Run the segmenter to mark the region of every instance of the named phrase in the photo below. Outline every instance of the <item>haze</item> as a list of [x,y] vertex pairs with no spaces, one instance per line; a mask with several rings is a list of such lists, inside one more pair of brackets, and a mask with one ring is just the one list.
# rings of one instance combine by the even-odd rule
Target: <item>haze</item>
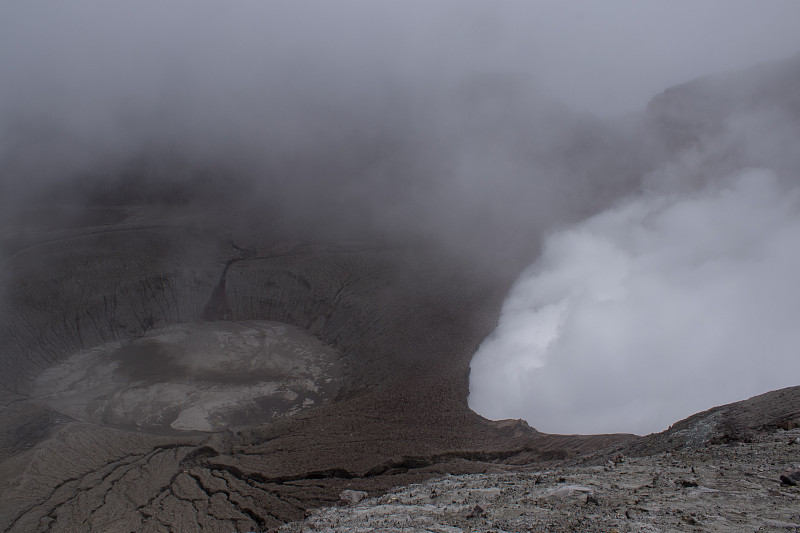
[[[269,226],[338,239],[425,243],[448,250],[498,276],[523,274],[508,299],[496,331],[473,361],[471,406],[488,417],[523,417],[540,430],[573,432],[652,431],[701,409],[789,384],[798,373],[790,351],[800,340],[791,330],[799,311],[792,276],[799,264],[790,244],[800,238],[795,186],[797,123],[762,112],[734,117],[712,141],[681,152],[651,133],[642,114],[649,101],[667,88],[703,76],[788,58],[800,52],[800,4],[790,1],[627,2],[279,2],[219,4],[209,2],[63,3],[4,2],[0,9],[0,204],[5,219],[43,203],[162,201],[171,189],[209,203],[228,201],[231,213],[258,213],[270,219]],[[509,347],[508,339],[520,334],[528,345]],[[711,333],[695,342],[698,321]],[[717,265],[713,276],[696,263]],[[773,308],[768,320],[758,309]],[[730,215],[749,212],[747,221]]]

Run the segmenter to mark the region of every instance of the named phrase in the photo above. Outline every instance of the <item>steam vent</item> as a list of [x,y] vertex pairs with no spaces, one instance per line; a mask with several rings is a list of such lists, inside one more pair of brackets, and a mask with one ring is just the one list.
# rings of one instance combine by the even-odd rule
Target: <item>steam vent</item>
[[[743,28],[769,11],[799,13],[793,1],[745,10],[672,5],[638,2],[635,9],[599,9],[540,3],[449,2],[92,2],[62,3],[0,2],[0,532],[217,533],[379,528],[387,513],[402,528],[415,515],[421,531],[580,531],[743,530],[740,503],[752,502],[747,530],[799,530],[800,360],[796,357],[800,266],[800,55],[691,81],[692,77],[743,63],[714,60],[681,68],[705,49],[753,51],[774,32],[728,28],[738,16]],[[622,408],[632,407],[645,422],[666,403],[682,410],[688,397],[702,401],[661,433],[634,436]],[[492,377],[481,397],[501,415],[469,409],[476,376]],[[797,16],[774,14],[787,29],[784,47],[797,41]],[[526,320],[549,305],[551,319],[534,336]],[[620,313],[626,294],[645,306]],[[609,429],[594,406],[621,419]],[[546,426],[545,417],[572,421],[576,426]],[[570,349],[546,350],[558,338]]]

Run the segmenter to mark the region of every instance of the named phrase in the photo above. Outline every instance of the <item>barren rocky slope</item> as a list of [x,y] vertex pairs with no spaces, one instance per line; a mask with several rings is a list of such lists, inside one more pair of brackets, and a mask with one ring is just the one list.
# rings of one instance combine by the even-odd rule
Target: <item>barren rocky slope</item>
[[[512,253],[487,269],[487,262],[468,262],[445,247],[415,240],[322,238],[310,227],[302,235],[262,220],[255,224],[222,205],[115,205],[100,202],[87,206],[23,212],[1,221],[2,278],[0,407],[0,529],[10,531],[262,531],[305,518],[308,510],[336,504],[343,489],[363,490],[379,498],[340,515],[325,510],[303,526],[363,525],[363,515],[378,510],[390,522],[407,511],[394,505],[417,505],[418,515],[453,529],[585,528],[585,520],[607,529],[795,527],[795,489],[780,488],[775,472],[795,465],[793,439],[800,411],[799,389],[788,389],[696,415],[657,435],[545,435],[518,421],[490,422],[467,408],[469,362],[479,344],[495,326],[501,302],[530,254]],[[269,424],[234,419],[207,432],[183,424],[178,403],[159,411],[157,423],[141,419],[108,384],[132,394],[155,385],[166,389],[193,379],[203,390],[244,380],[241,370],[225,377],[216,372],[225,362],[212,356],[203,373],[175,373],[187,359],[183,347],[162,360],[148,351],[147,366],[127,358],[145,343],[196,327],[219,339],[249,323],[254,325],[231,343],[244,351],[269,345],[265,324],[281,323],[313,335],[336,359],[337,392],[323,401],[306,403],[301,391],[318,392],[317,371],[281,367],[289,383],[312,376],[279,392],[292,403],[277,408],[265,400],[258,407],[269,412]],[[793,92],[765,93],[759,86],[745,90],[717,123],[692,111],[715,86],[706,80],[665,93],[652,104],[646,121],[666,139],[664,152],[695,143],[727,126],[725,114],[736,110],[767,111],[751,102],[765,94],[782,94],[788,102],[787,121],[795,120]],[[119,362],[70,382],[110,393],[95,395],[81,414],[41,392],[42,375],[102,347]],[[617,150],[619,143],[597,148],[600,129],[555,158],[570,160],[588,143],[592,158],[577,158],[570,171],[592,173],[600,152]],[[742,138],[713,155],[728,166],[759,165],[765,152],[735,151],[748,141]],[[445,480],[384,497],[385,491],[447,474],[480,476]],[[511,222],[480,224],[481,239],[501,241]],[[725,505],[737,506],[752,497],[748,515],[706,510],[723,496]],[[645,157],[620,155],[620,173],[627,180]],[[573,487],[551,501],[547,491],[571,486],[588,487],[598,501],[585,504],[587,490]],[[754,515],[762,505],[773,505],[761,523]],[[583,180],[566,184],[582,194]],[[737,489],[726,488],[730,468]],[[796,60],[779,66],[796,73]],[[786,146],[795,138],[787,125]],[[608,184],[592,183],[599,192]]]
[[797,486],[781,482],[780,477],[785,470],[796,471],[799,466],[800,432],[777,430],[760,434],[750,442],[706,445],[639,457],[618,454],[603,464],[593,466],[543,465],[514,469],[502,465],[494,473],[450,476],[394,490],[384,495],[317,511],[304,521],[283,526],[281,531],[421,531],[456,533],[467,531],[521,532],[534,531],[563,532],[576,531],[609,532],[716,531],[721,532],[800,531],[800,491]]
[[499,463],[486,466],[489,473],[445,477],[397,489],[378,496],[359,491],[354,499],[347,493],[337,507],[316,511],[304,521],[283,526],[281,531],[435,531],[453,533],[464,531],[592,531],[603,532],[650,531],[799,531],[800,523],[800,473],[800,387],[792,387],[703,412],[679,422],[666,431],[575,460],[518,466]]
[[[0,449],[3,459],[2,528],[10,530],[181,530],[191,524],[212,532],[264,528],[303,517],[304,509],[335,501],[341,487],[357,477],[374,489],[384,489],[452,469],[469,472],[484,469],[481,460],[524,456],[572,455],[630,437],[549,437],[520,424],[507,426],[482,420],[466,407],[468,365],[471,354],[492,326],[509,279],[486,277],[455,265],[444,253],[422,249],[332,243],[287,244],[281,241],[239,239],[236,227],[205,227],[171,212],[167,216],[132,207],[104,213],[114,219],[72,228],[66,223],[43,229],[17,226],[7,246],[10,272],[2,334],[8,371],[3,374],[4,404]],[[108,342],[131,346],[167,325],[215,321],[269,320],[304,328],[338,353],[342,381],[336,399],[265,426],[236,426],[219,433],[176,432],[161,434],[145,423],[143,430],[74,419],[51,403],[30,399],[36,376],[82,349]],[[152,359],[148,376],[173,372],[166,362]],[[115,386],[141,388],[142,383],[133,379]]]

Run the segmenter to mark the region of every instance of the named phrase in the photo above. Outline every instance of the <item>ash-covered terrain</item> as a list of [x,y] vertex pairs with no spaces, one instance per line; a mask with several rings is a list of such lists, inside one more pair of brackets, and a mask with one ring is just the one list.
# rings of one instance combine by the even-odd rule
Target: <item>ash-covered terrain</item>
[[[479,461],[518,455],[575,453],[628,439],[624,436],[554,437],[540,435],[523,423],[505,424],[486,421],[466,408],[469,358],[491,327],[505,288],[486,284],[478,273],[460,270],[436,252],[370,245],[247,243],[232,245],[210,230],[177,226],[171,214],[150,220],[130,206],[124,222],[111,226],[70,229],[66,236],[44,232],[41,240],[19,248],[9,260],[18,281],[9,285],[9,300],[14,306],[3,331],[11,372],[5,374],[6,406],[3,411],[4,528],[13,531],[86,528],[111,531],[173,528],[229,531],[266,528],[303,517],[306,509],[336,501],[341,485],[360,477],[378,490],[432,475],[440,465],[467,459],[467,471],[484,468]],[[202,503],[184,497],[179,488],[188,481],[210,483]],[[147,254],[158,249],[170,251],[165,259]]]
[[[588,466],[495,467],[491,473],[450,476],[397,489],[376,498],[363,492],[343,493],[345,499],[337,506],[316,511],[304,521],[282,526],[281,531],[409,531],[455,533],[466,531],[522,532],[531,530],[556,532],[585,531],[597,532],[724,531],[796,531],[800,526],[800,514],[797,509],[800,492],[795,484],[781,483],[782,465],[791,465],[793,473],[800,464],[797,460],[798,431],[776,430],[748,443],[704,444],[701,450],[689,449],[642,457],[615,455],[604,464]],[[352,504],[353,494],[364,499]]]
[[[243,91],[234,75],[189,97],[193,70],[169,64],[181,83],[164,88],[159,105],[123,108],[126,91],[111,91],[114,110],[92,126],[82,105],[66,106],[63,117],[37,112],[27,115],[12,105],[3,109],[2,193],[0,226],[0,529],[4,531],[194,531],[341,530],[410,527],[429,531],[531,530],[791,530],[798,527],[797,489],[780,481],[780,473],[797,470],[800,389],[792,387],[703,412],[656,434],[553,435],[535,430],[536,420],[488,420],[469,409],[470,362],[498,324],[504,300],[522,271],[539,256],[544,236],[646,191],[683,192],[726,183],[727,176],[746,169],[765,169],[784,190],[794,191],[800,169],[800,55],[789,59],[675,86],[654,97],[645,111],[606,120],[558,104],[512,71],[464,70],[431,90],[378,75],[360,82],[295,65],[268,65],[268,83]],[[567,378],[548,398],[557,412],[583,391]],[[346,507],[340,500],[344,490],[366,492],[367,499]],[[637,403],[635,391],[617,390],[615,396]],[[600,362],[606,372],[631,371]],[[264,107],[239,108],[239,100]]]
[[337,354],[304,330],[279,323],[262,321],[181,324],[150,331],[139,338],[103,344],[93,349],[81,351],[43,372],[36,380],[32,398],[78,420],[152,430],[203,431],[221,430],[268,421],[277,416],[293,414],[302,408],[314,406],[334,397],[340,378]]
[[572,460],[531,464],[487,464],[486,473],[444,477],[396,489],[378,497],[357,489],[358,482],[342,492],[337,506],[314,511],[306,520],[282,526],[281,531],[426,531],[456,533],[466,531],[595,531],[599,532],[672,531],[794,531],[800,528],[800,513],[798,509],[800,475],[797,388],[777,391],[694,415],[664,432]]

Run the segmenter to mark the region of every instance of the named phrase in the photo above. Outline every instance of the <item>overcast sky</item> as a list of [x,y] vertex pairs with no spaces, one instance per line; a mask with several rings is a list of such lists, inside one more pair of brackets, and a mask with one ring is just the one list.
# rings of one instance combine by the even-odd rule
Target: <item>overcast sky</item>
[[222,4],[203,1],[38,3],[8,0],[0,6],[0,67],[4,73],[2,93],[6,106],[27,94],[39,107],[72,91],[85,90],[91,94],[140,101],[168,88],[178,80],[192,82],[201,95],[203,83],[218,91],[262,88],[265,81],[291,64],[321,69],[321,76],[352,77],[358,81],[381,75],[433,90],[441,78],[481,69],[516,72],[575,107],[606,115],[636,110],[664,88],[699,76],[800,53],[800,3],[792,0],[756,0],[652,1],[630,0],[513,1],[355,2],[239,2]]
[[800,14],[800,4],[790,0],[767,1],[735,0],[689,1],[585,0],[581,1],[517,3],[520,8],[527,6],[527,13],[508,22],[513,35],[518,35],[520,52],[529,54],[534,74],[544,86],[571,104],[602,114],[611,114],[641,109],[650,97],[670,86],[701,76],[747,66],[758,62],[779,59],[800,52],[800,36],[796,30]]

